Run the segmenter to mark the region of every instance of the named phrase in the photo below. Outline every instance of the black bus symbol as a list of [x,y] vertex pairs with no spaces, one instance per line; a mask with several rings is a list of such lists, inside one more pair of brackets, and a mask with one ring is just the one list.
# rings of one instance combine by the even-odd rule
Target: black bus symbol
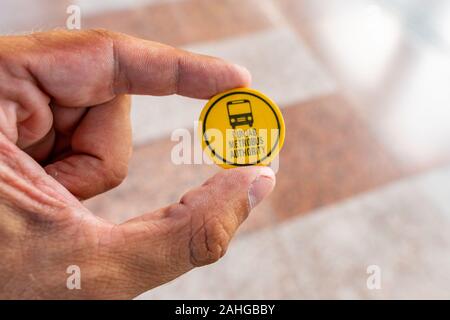
[[229,120],[232,127],[234,130],[238,126],[248,125],[251,127],[253,126],[254,120],[252,112],[252,108],[251,104],[249,100],[234,100],[236,101],[231,101],[227,103],[227,108]]

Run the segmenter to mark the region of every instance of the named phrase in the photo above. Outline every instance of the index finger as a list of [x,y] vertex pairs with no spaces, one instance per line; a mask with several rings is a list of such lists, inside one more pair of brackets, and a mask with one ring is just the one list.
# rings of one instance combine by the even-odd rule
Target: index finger
[[46,92],[53,97],[58,104],[66,106],[89,106],[104,103],[121,94],[158,95],[156,96],[177,94],[189,97],[205,99],[229,89],[249,86],[251,81],[250,73],[244,68],[221,59],[197,54],[157,43],[103,30],[91,30],[74,32],[62,31],[33,34],[32,56],[27,58],[27,66]]
[[114,44],[115,57],[117,65],[117,70],[115,88],[120,93],[163,95],[177,94],[194,98],[209,98],[216,94],[233,88],[250,86],[251,76],[247,69],[218,58],[194,53],[164,45],[131,37],[121,34],[112,34],[111,38]]

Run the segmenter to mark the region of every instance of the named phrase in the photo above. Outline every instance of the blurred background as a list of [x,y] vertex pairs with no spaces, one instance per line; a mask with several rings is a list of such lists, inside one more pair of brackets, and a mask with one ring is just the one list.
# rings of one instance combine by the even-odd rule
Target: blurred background
[[[277,186],[272,196],[255,210],[230,246],[228,255],[217,264],[198,269],[166,285],[141,295],[140,299],[223,299],[401,298],[450,298],[450,1],[440,0],[67,0],[0,0],[0,35],[18,34],[66,27],[67,7],[72,4],[81,7],[81,29],[102,27],[198,52],[218,56],[246,66],[253,74],[255,88],[272,97],[282,108],[286,123],[286,142],[280,158]],[[89,208],[104,218],[118,223],[178,200],[185,191],[199,184],[219,170],[212,165],[174,165],[171,161],[171,150],[176,143],[169,137],[176,128],[192,128],[205,102],[175,96],[163,98],[134,97],[132,110],[135,147],[128,178],[117,189],[85,202]],[[367,268],[373,264],[381,271],[381,288],[372,290],[367,285]]]

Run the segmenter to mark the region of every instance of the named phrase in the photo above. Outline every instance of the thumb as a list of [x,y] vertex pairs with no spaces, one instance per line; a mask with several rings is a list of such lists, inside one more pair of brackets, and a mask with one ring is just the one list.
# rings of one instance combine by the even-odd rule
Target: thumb
[[194,268],[216,262],[224,255],[231,240],[237,229],[246,218],[251,210],[271,192],[275,184],[275,177],[273,171],[266,167],[250,167],[222,171],[207,181],[203,185],[188,192],[181,198],[180,202],[154,212],[129,221],[119,227],[122,242],[115,246],[113,256],[120,257],[121,273],[126,275],[129,282],[128,288],[132,287],[136,289],[135,295],[167,282]]

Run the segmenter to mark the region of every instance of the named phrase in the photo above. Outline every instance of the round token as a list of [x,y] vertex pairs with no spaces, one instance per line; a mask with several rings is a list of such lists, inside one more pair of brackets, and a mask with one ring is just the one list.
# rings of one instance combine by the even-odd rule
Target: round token
[[216,164],[224,168],[228,168],[257,165],[266,166],[270,164],[278,154],[284,144],[285,130],[284,120],[279,108],[271,99],[256,90],[245,88],[241,88],[225,92],[215,96],[206,104],[200,116],[199,132],[202,139],[202,148],[213,160]]

